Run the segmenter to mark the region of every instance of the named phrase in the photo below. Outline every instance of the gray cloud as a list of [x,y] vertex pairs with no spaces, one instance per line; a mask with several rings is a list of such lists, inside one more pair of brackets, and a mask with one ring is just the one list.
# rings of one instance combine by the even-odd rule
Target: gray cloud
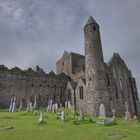
[[140,47],[139,48],[140,40],[140,27],[139,29],[140,21],[140,1],[138,0],[97,0],[53,0],[0,0],[0,63],[5,65],[11,67],[17,66],[24,69],[28,67],[33,67],[38,64],[42,67],[47,71],[50,71],[51,69],[55,69],[55,65],[56,61],[60,58],[64,51],[64,50],[73,51],[80,53],[84,53],[84,43],[83,28],[89,15],[92,15],[97,21],[100,25],[101,34],[102,40],[102,44],[104,53],[105,61],[109,60],[114,52],[119,52],[121,56],[125,61],[128,66],[131,70],[137,81],[139,92],[140,90],[140,73],[139,75],[140,67],[139,57]]

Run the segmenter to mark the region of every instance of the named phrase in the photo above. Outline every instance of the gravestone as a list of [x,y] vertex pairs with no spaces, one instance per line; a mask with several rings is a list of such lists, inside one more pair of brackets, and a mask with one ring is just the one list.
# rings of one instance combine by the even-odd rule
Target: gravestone
[[80,110],[80,114],[79,119],[80,121],[84,120],[84,116],[81,108]]
[[55,104],[53,104],[52,107],[52,113],[55,113]]
[[20,99],[20,103],[19,110],[22,110],[23,108],[23,101],[24,100]]
[[52,100],[50,98],[48,101],[47,112],[51,112],[52,110]]
[[72,102],[68,101],[68,109],[71,109],[71,103]]
[[26,112],[29,112],[30,110],[30,100],[28,98],[27,105]]
[[68,102],[66,100],[65,102],[65,108],[69,107],[68,106]]
[[62,108],[62,103],[60,103],[60,108]]
[[63,121],[65,121],[65,113],[63,109],[61,112],[60,120],[61,119]]
[[116,117],[115,113],[117,112],[113,109],[112,112],[113,116],[111,117],[115,119]]
[[95,106],[93,104],[91,108],[92,110],[92,118],[94,115],[97,116],[95,109]]
[[29,108],[30,112],[33,112],[33,109],[32,102],[30,102],[30,110]]
[[41,123],[45,122],[44,121],[44,115],[43,111],[40,111],[40,114],[38,122]]
[[133,117],[133,121],[135,122],[138,122],[138,119],[136,115]]
[[132,120],[131,117],[129,110],[129,106],[127,101],[126,100],[125,105],[126,110],[124,119],[127,120]]
[[10,111],[12,111],[13,101],[14,99],[12,95],[11,100],[9,110]]
[[33,105],[33,109],[37,109],[37,95],[35,95],[34,104]]
[[105,119],[106,118],[105,107],[103,103],[101,103],[99,109],[99,118]]
[[14,95],[13,99],[12,112],[15,112],[16,110],[16,97]]
[[55,103],[55,108],[56,112],[58,109],[58,105],[59,104]]

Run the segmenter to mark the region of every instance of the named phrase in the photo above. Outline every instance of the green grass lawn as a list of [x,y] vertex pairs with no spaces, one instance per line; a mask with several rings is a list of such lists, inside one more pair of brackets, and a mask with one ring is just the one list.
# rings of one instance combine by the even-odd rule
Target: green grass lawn
[[119,134],[123,135],[123,137],[119,139],[124,140],[140,140],[140,123],[128,122],[121,119],[118,119],[116,125],[108,126],[103,126],[99,124],[95,123],[87,122],[76,124],[73,123],[72,115],[71,114],[67,115],[67,120],[64,122],[61,121],[56,119],[56,115],[55,114],[45,113],[45,124],[38,124],[38,120],[39,116],[37,115],[33,115],[32,113],[28,113],[24,111],[14,112],[8,112],[0,111],[0,126],[11,126],[15,127],[13,129],[5,130],[0,130],[0,140],[111,140],[113,139],[107,136],[110,134]]

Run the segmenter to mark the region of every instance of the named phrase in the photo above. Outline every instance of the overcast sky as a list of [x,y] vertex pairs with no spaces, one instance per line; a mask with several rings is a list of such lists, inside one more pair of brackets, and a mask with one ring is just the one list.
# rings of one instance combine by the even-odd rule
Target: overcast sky
[[35,67],[38,63],[47,73],[51,70],[55,70],[55,66],[56,62],[63,54],[64,50],[71,51],[79,53],[84,54],[84,39],[83,28],[89,16],[93,16],[100,26],[101,35],[102,41],[102,45],[104,53],[104,57],[106,62],[110,59],[114,52],[118,52],[125,61],[128,67],[132,70],[132,74],[136,77],[138,88],[140,93],[140,36],[140,0],[0,0],[0,64],[3,64],[10,68],[17,66],[23,69],[27,69],[29,67]]

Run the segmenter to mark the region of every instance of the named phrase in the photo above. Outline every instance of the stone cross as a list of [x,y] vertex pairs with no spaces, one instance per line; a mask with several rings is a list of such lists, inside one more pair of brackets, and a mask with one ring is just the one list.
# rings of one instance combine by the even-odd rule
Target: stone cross
[[12,111],[13,101],[13,97],[12,95],[11,100],[9,110],[10,111]]
[[61,112],[61,116],[60,117],[62,121],[65,121],[65,113],[63,109]]
[[105,107],[103,103],[101,103],[99,109],[99,117],[103,119],[105,119],[106,118]]
[[129,112],[129,106],[127,100],[125,103],[126,112]]
[[55,108],[56,112],[58,109],[58,105],[59,104],[55,103]]
[[16,97],[14,95],[13,99],[12,112],[15,112],[16,110]]
[[37,107],[37,95],[35,95],[35,97],[33,107],[35,110]]
[[27,107],[26,111],[29,112],[30,110],[30,100],[28,99],[27,103]]
[[23,101],[24,100],[20,99],[20,103],[19,110],[22,110],[23,108]]
[[29,104],[30,107],[29,108],[30,112],[33,112],[33,108],[32,103],[31,101]]
[[45,122],[44,121],[44,115],[43,111],[40,111],[40,114],[38,122],[41,123]]
[[129,110],[129,106],[127,101],[126,100],[125,105],[126,110],[124,119],[127,120],[132,120],[131,117]]
[[115,113],[116,113],[115,109],[112,110],[113,117],[111,117],[115,119],[116,117]]

